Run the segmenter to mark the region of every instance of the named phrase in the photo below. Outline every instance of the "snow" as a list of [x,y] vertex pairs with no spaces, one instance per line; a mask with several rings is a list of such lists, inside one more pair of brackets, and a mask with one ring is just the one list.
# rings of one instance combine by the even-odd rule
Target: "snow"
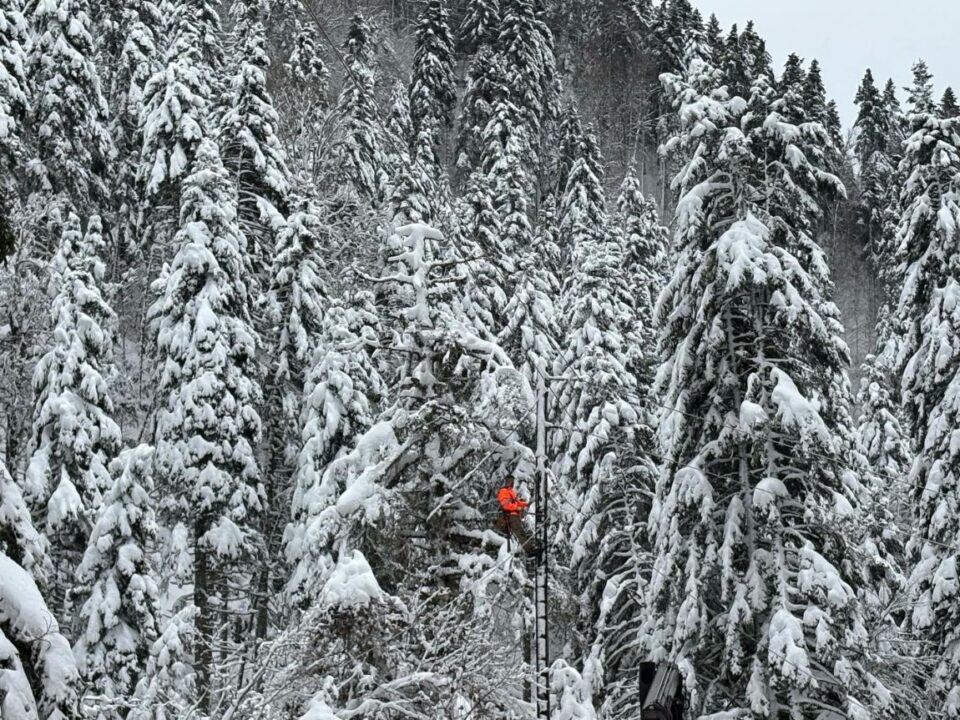
[[771,376],[776,384],[770,398],[777,405],[777,415],[786,426],[794,427],[802,432],[811,432],[817,434],[823,441],[829,441],[831,435],[820,415],[818,403],[810,400],[803,396],[790,376],[778,368],[771,368]]
[[341,557],[323,588],[320,598],[321,606],[340,609],[350,609],[381,601],[384,595],[364,555],[358,549],[346,556]]
[[326,699],[326,693],[322,693],[312,699],[305,714],[301,715],[299,720],[342,720],[328,705]]
[[776,503],[777,498],[785,498],[789,497],[789,493],[784,483],[780,479],[767,477],[758,482],[754,490],[753,497],[753,505],[759,508],[765,508]]

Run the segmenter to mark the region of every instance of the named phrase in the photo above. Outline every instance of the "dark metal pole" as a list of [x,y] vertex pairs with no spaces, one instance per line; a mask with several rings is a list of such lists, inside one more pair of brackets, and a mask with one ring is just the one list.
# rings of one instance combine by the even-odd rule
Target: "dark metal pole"
[[536,443],[537,481],[536,493],[535,540],[534,547],[536,566],[535,586],[536,644],[536,660],[535,664],[537,697],[537,716],[539,720],[550,720],[549,664],[548,585],[548,519],[549,487],[546,466],[546,388],[544,375],[540,372],[537,387],[537,420]]

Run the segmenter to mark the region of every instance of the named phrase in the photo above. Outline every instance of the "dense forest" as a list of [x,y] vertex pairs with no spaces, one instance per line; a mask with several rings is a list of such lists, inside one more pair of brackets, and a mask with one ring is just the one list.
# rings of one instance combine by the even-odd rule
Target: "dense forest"
[[[4,720],[640,720],[643,663],[675,671],[687,719],[960,718],[960,109],[952,89],[935,98],[929,68],[917,61],[909,89],[866,73],[856,94],[857,122],[844,129],[814,57],[774,62],[754,24],[728,28],[679,0],[0,0],[0,717]],[[505,521],[497,489],[515,477],[518,512]]]

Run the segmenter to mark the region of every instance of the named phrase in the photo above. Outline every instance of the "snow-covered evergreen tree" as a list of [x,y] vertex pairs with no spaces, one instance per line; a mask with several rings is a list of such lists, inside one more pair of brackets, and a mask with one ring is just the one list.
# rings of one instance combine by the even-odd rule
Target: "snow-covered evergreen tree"
[[[635,545],[645,534],[634,518],[645,516],[653,483],[653,467],[645,453],[652,439],[641,412],[639,381],[630,368],[630,348],[639,344],[637,313],[627,271],[624,235],[613,230],[604,207],[601,158],[591,130],[583,139],[583,152],[570,171],[562,204],[563,225],[571,247],[571,273],[563,293],[562,326],[566,336],[552,372],[565,378],[554,394],[557,406],[551,414],[560,426],[554,440],[558,454],[556,472],[568,504],[564,511],[575,597],[580,597],[575,643],[588,683],[599,689],[609,680],[617,704],[638,667],[640,655],[635,652],[606,677],[602,670],[606,645],[636,633],[641,614],[635,613],[617,628],[601,607],[622,609],[624,604],[635,609],[639,565],[646,561],[646,553]],[[626,549],[633,557],[621,556]]]
[[111,114],[110,131],[116,151],[114,172],[109,179],[110,196],[118,218],[118,241],[125,250],[135,247],[137,217],[140,209],[136,175],[143,145],[144,128],[141,124],[145,89],[150,79],[159,69],[162,56],[159,47],[162,42],[165,22],[156,3],[151,0],[138,0],[134,2],[111,4],[110,9],[111,15],[101,48],[113,62],[113,71],[103,79]]
[[908,89],[908,112],[915,115],[919,115],[936,112],[936,106],[933,93],[933,77],[925,61],[920,60],[912,66],[912,83]]
[[0,5],[0,172],[2,176],[0,185],[0,262],[15,249],[15,235],[13,215],[15,198],[22,192],[13,181],[19,173],[23,159],[22,137],[24,130],[23,124],[28,114],[28,103],[29,87],[26,75],[26,45],[28,41],[27,25],[23,16],[20,0],[8,0]]
[[423,7],[416,29],[416,50],[413,62],[413,73],[410,89],[410,107],[413,132],[418,133],[425,122],[442,127],[449,125],[456,100],[454,69],[454,49],[446,0],[429,0]]
[[951,87],[947,87],[942,95],[939,107],[939,113],[940,117],[945,119],[950,118],[955,118],[960,117],[960,106],[957,101],[956,95]]
[[91,694],[91,702],[99,718],[122,718],[145,669],[150,649],[157,637],[158,589],[150,559],[158,534],[153,505],[152,448],[142,445],[123,452],[111,465],[110,469],[115,478],[112,486],[106,493],[91,534],[89,543],[77,572],[78,594],[85,599],[78,613],[79,631],[74,650],[79,672]]
[[18,484],[14,482],[4,462],[0,458],[0,552],[31,574],[35,580],[49,577],[50,571],[46,538],[37,532],[30,515],[29,509]]
[[902,214],[896,235],[899,262],[906,270],[897,319],[900,328],[898,369],[902,369],[902,400],[916,458],[910,474],[914,536],[907,550],[911,567],[910,585],[914,601],[909,625],[930,644],[930,654],[938,658],[926,705],[950,716],[960,713],[960,638],[955,631],[957,612],[955,575],[957,526],[956,515],[950,510],[960,492],[952,439],[955,423],[960,359],[953,350],[960,327],[956,321],[955,300],[958,291],[957,244],[960,221],[960,121],[938,117],[929,94],[929,74],[919,65],[914,68],[917,81],[911,94],[912,111],[908,116],[912,132],[905,145],[905,154],[900,169],[905,181],[900,200]]
[[48,608],[33,578],[23,568],[4,553],[0,552],[0,684],[0,709],[5,720],[77,720],[83,717],[78,702],[78,673],[68,642],[61,633],[57,620]]
[[621,184],[617,198],[615,222],[616,230],[622,234],[625,254],[624,267],[628,274],[628,283],[632,290],[632,309],[638,320],[638,326],[634,331],[637,337],[642,338],[644,347],[651,350],[655,343],[655,334],[653,326],[654,306],[667,279],[669,258],[667,256],[668,232],[660,223],[659,216],[655,203],[643,194],[634,167],[630,166]]
[[251,563],[263,550],[258,519],[263,509],[264,492],[255,450],[262,430],[257,408],[261,395],[255,356],[259,340],[250,323],[250,300],[244,277],[249,271],[245,239],[237,224],[234,188],[213,141],[204,139],[198,148],[193,171],[184,183],[181,228],[176,237],[179,249],[173,263],[155,284],[161,296],[151,309],[160,360],[158,383],[161,400],[155,423],[156,467],[160,506],[166,521],[185,523],[189,531],[196,641],[193,656],[201,707],[208,707],[218,688],[211,686],[216,616],[230,597],[241,596],[232,621],[238,628],[251,607],[243,601],[249,597]]
[[304,386],[301,438],[302,442],[298,456],[291,510],[291,522],[285,533],[286,556],[293,569],[286,591],[297,601],[316,599],[328,568],[324,566],[326,556],[322,551],[329,546],[331,531],[336,527],[336,489],[327,470],[335,459],[354,447],[358,439],[373,426],[375,408],[387,389],[371,356],[379,343],[379,321],[370,295],[362,292],[342,303],[331,304],[325,317],[323,334]]
[[140,123],[143,128],[143,144],[137,178],[139,193],[144,217],[140,221],[141,243],[159,243],[165,248],[171,245],[177,228],[185,178],[191,174],[199,145],[204,138],[209,136],[208,115],[213,95],[213,71],[206,63],[204,52],[205,39],[218,32],[217,28],[204,25],[209,15],[203,11],[205,4],[202,0],[187,0],[176,5],[175,15],[170,21],[171,41],[160,68],[146,84]]
[[521,125],[534,152],[538,152],[540,135],[544,123],[555,109],[553,38],[550,31],[537,15],[533,0],[500,0],[501,23],[497,46],[504,59],[507,75],[510,80],[510,100],[521,113]]
[[[51,319],[53,330],[52,346],[39,362],[34,372],[35,406],[31,455],[25,477],[26,493],[50,545],[56,577],[40,579],[43,586],[57,589],[58,594],[50,596],[61,603],[86,544],[89,530],[110,481],[108,465],[120,448],[120,429],[113,417],[114,408],[108,384],[112,374],[115,315],[100,291],[105,270],[101,255],[103,248],[99,217],[91,216],[86,237],[81,232],[79,218],[71,214],[64,227],[60,247],[51,264],[53,269]],[[66,608],[57,604],[58,613]]]
[[243,0],[238,4],[244,17],[235,27],[238,62],[238,67],[231,81],[219,130],[219,142],[224,165],[235,182],[238,200],[237,221],[247,240],[247,250],[254,273],[266,283],[265,275],[276,243],[275,223],[271,221],[278,213],[285,217],[289,211],[290,180],[284,151],[277,135],[279,118],[267,87],[267,73],[270,63],[265,48],[265,29],[260,17],[260,0]]
[[500,15],[499,0],[468,0],[465,13],[461,22],[459,33],[459,42],[465,52],[478,55],[483,46],[488,46],[495,42],[499,31],[500,21]]
[[361,199],[378,209],[386,199],[390,169],[382,127],[374,97],[375,81],[372,65],[373,55],[373,30],[362,14],[358,13],[352,17],[345,46],[350,72],[346,78],[335,109],[339,126],[339,136],[331,152],[329,163],[331,180],[337,184],[347,183]]
[[85,0],[58,0],[54,2],[35,2],[30,5],[30,21],[35,38],[30,45],[26,70],[32,87],[31,119],[37,162],[30,166],[36,189],[47,196],[64,198],[78,213],[100,207],[105,202],[107,192],[105,184],[113,148],[107,125],[108,111],[94,59],[94,45],[90,32],[89,3]]
[[[842,375],[846,354],[836,319],[820,314],[830,308],[820,293],[825,283],[809,243],[793,236],[805,233],[815,211],[801,196],[790,201],[791,187],[806,187],[822,171],[793,142],[804,135],[778,113],[763,75],[754,82],[750,103],[754,112],[767,107],[766,116],[746,115],[747,102],[727,94],[720,72],[695,58],[684,76],[664,78],[681,117],[681,133],[667,147],[690,158],[675,180],[680,195],[676,218],[677,266],[660,302],[662,364],[656,388],[669,408],[661,413],[659,435],[665,462],[650,519],[655,561],[646,596],[648,649],[652,660],[676,662],[693,714],[738,713],[755,717],[828,712],[845,717],[879,717],[889,708],[890,695],[869,672],[862,658],[868,635],[847,548],[816,528],[836,525],[839,517],[857,518],[858,481],[847,464],[849,427],[843,427]],[[778,172],[764,172],[774,162]]]

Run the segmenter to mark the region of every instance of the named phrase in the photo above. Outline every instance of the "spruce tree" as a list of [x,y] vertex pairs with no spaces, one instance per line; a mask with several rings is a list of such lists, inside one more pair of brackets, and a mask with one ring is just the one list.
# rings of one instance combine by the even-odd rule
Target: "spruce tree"
[[35,581],[26,570],[4,553],[0,551],[0,665],[4,669],[0,675],[0,707],[6,720],[79,720],[85,716],[78,703],[79,676],[68,642],[61,632],[58,621],[47,605]]
[[925,114],[934,112],[935,106],[933,91],[932,75],[926,63],[922,59],[911,67],[913,79],[911,87],[907,88],[909,112],[913,114]]
[[429,0],[424,6],[416,28],[416,45],[410,90],[410,107],[413,132],[418,134],[425,122],[442,127],[449,125],[456,100],[454,68],[454,51],[446,0]]
[[521,112],[522,126],[535,151],[539,147],[539,139],[543,123],[549,112],[549,72],[553,61],[552,40],[547,29],[537,18],[533,0],[501,0],[501,25],[497,45],[505,63],[506,75],[510,80],[510,100]]
[[939,108],[939,114],[941,118],[947,119],[960,117],[960,106],[957,101],[956,95],[951,87],[947,87],[942,96]]
[[[264,492],[255,450],[261,434],[257,407],[262,396],[255,359],[259,340],[250,322],[250,303],[245,276],[250,270],[244,237],[237,224],[234,188],[213,141],[204,139],[197,149],[193,171],[184,182],[181,227],[175,239],[179,249],[171,265],[155,284],[161,296],[151,309],[160,360],[158,383],[160,403],[155,422],[157,480],[164,520],[185,522],[189,535],[188,553],[194,582],[195,630],[194,666],[201,707],[208,707],[216,688],[212,684],[215,613],[230,597],[250,593],[248,570],[263,550],[258,519],[263,509]],[[241,606],[233,623],[239,629],[250,606]]]
[[[650,518],[655,563],[646,597],[648,650],[653,658],[672,661],[684,668],[683,683],[694,715],[727,711],[771,718],[783,712],[869,717],[872,710],[883,712],[890,695],[872,678],[861,657],[868,639],[847,548],[816,528],[836,523],[835,507],[857,514],[847,468],[849,426],[844,427],[843,367],[847,357],[837,324],[821,294],[824,284],[810,244],[793,235],[806,233],[817,207],[787,203],[792,187],[808,187],[821,170],[792,141],[802,135],[781,116],[763,75],[754,82],[750,112],[726,94],[719,72],[695,59],[684,76],[664,79],[681,115],[681,133],[673,145],[690,159],[678,176],[677,265],[660,307],[662,360],[656,389],[668,407],[660,417],[660,441],[665,462]],[[732,193],[716,184],[721,177],[732,183]],[[771,176],[765,171],[772,161],[779,171]]]
[[[90,217],[86,237],[81,232],[79,218],[71,214],[64,227],[60,247],[52,262],[54,296],[50,312],[53,329],[53,345],[38,363],[34,373],[35,409],[30,458],[25,477],[27,496],[51,546],[55,577],[43,579],[45,586],[64,594],[71,585],[73,572],[84,550],[91,525],[110,481],[108,465],[120,449],[120,429],[113,418],[114,408],[108,384],[113,372],[113,331],[117,319],[101,293],[105,267],[101,257],[103,246],[98,216]],[[55,596],[57,611],[67,613],[68,606],[63,595]]]
[[107,199],[106,178],[113,148],[107,125],[108,110],[95,63],[88,2],[84,0],[56,0],[56,2],[36,1],[29,5],[29,18],[35,39],[30,46],[26,67],[32,90],[31,118],[37,162],[31,168],[35,189],[52,199],[58,197],[65,200],[78,212],[103,206]]
[[385,147],[385,141],[374,96],[375,81],[372,65],[373,58],[372,29],[362,14],[357,13],[351,19],[345,46],[346,56],[350,69],[337,103],[335,114],[339,122],[339,136],[335,142],[328,165],[331,182],[346,184],[353,189],[358,197],[374,208],[380,208],[387,198],[390,169]]
[[243,35],[235,38],[239,62],[224,102],[226,106],[219,128],[219,142],[225,168],[235,180],[238,200],[237,221],[247,240],[247,249],[256,279],[266,284],[266,274],[276,242],[276,235],[272,218],[278,215],[285,217],[289,212],[290,179],[284,151],[277,135],[279,118],[266,85],[270,60],[265,51],[266,38],[264,26],[260,19],[259,0],[243,0],[239,4],[243,16],[234,31]]
[[51,570],[47,553],[48,545],[46,538],[37,532],[19,485],[15,483],[1,457],[0,460],[0,552],[24,569],[38,582],[50,576]]
[[336,523],[334,476],[327,472],[334,459],[345,454],[372,425],[377,404],[387,388],[370,354],[379,344],[379,321],[370,294],[359,292],[341,302],[332,302],[324,319],[323,332],[307,375],[302,398],[301,432],[294,480],[291,519],[285,531],[285,553],[292,570],[287,586],[288,595],[298,604],[318,599],[328,568],[324,566],[326,555],[317,552],[329,546]]
[[23,141],[24,123],[28,114],[28,102],[29,86],[26,74],[26,45],[28,41],[28,29],[22,14],[20,0],[8,0],[0,5],[0,197],[0,263],[14,251],[16,237],[13,216],[15,201],[20,192],[15,179],[20,176],[23,162]]
[[186,0],[178,5],[171,23],[172,39],[159,70],[152,76],[145,87],[141,124],[143,128],[143,146],[137,174],[137,181],[143,216],[139,223],[142,233],[141,242],[147,245],[158,243],[165,249],[172,244],[177,227],[185,178],[191,174],[199,145],[209,132],[208,114],[210,110],[214,82],[213,71],[204,57],[205,39],[216,32],[216,27],[204,26],[206,17],[200,0]]
[[150,557],[159,535],[153,507],[152,448],[142,445],[123,452],[110,466],[115,481],[106,493],[90,536],[90,540],[77,572],[78,592],[85,600],[78,614],[80,632],[74,650],[80,674],[92,695],[91,701],[101,718],[122,718],[145,669],[150,649],[158,634],[159,594]]
[[144,127],[141,123],[144,105],[144,94],[148,83],[159,69],[162,56],[159,47],[163,40],[164,20],[157,5],[149,0],[124,4],[111,30],[117,35],[116,46],[110,50],[116,69],[107,80],[107,97],[111,112],[110,130],[117,153],[114,175],[110,179],[110,191],[118,221],[118,240],[125,251],[136,247],[136,226],[140,207],[137,177],[144,137]]
[[[647,558],[636,542],[644,544],[645,526],[636,520],[647,514],[655,474],[648,455],[651,437],[641,407],[641,390],[631,354],[642,343],[638,332],[643,324],[628,269],[625,236],[610,225],[603,202],[601,162],[595,138],[589,130],[584,136],[583,153],[572,167],[561,206],[562,226],[570,236],[572,265],[561,308],[564,343],[552,371],[566,379],[557,389],[554,412],[562,429],[554,437],[559,455],[556,471],[569,508],[564,510],[575,596],[581,596],[574,646],[594,687],[604,687],[611,705],[619,707],[628,699],[628,688],[638,672],[642,654],[629,638],[637,633],[641,616],[636,595]],[[606,650],[633,648],[606,666]]]
[[[954,349],[958,332],[954,310],[957,287],[957,228],[960,224],[960,123],[955,119],[939,119],[928,94],[916,89],[911,93],[910,134],[900,172],[906,180],[900,196],[901,216],[895,237],[898,264],[905,269],[897,316],[902,397],[908,428],[917,457],[909,477],[913,515],[913,538],[907,548],[911,571],[910,582],[913,606],[908,625],[928,643],[928,653],[937,659],[924,705],[951,716],[960,712],[960,664],[958,656],[956,585],[954,581],[955,553],[950,549],[957,537],[956,514],[951,511],[960,490],[956,466],[952,428],[956,425],[958,358]],[[924,74],[915,68],[922,87]]]
[[500,18],[499,0],[468,0],[465,13],[459,29],[459,43],[462,51],[468,54],[478,54],[483,47],[492,45],[495,41],[499,32]]
[[491,118],[494,98],[501,90],[498,85],[502,73],[495,74],[497,62],[502,65],[502,60],[488,44],[480,47],[471,60],[467,74],[467,85],[465,90],[457,123],[458,127],[455,162],[460,175],[465,178],[480,164],[480,158],[483,151],[483,133]]

